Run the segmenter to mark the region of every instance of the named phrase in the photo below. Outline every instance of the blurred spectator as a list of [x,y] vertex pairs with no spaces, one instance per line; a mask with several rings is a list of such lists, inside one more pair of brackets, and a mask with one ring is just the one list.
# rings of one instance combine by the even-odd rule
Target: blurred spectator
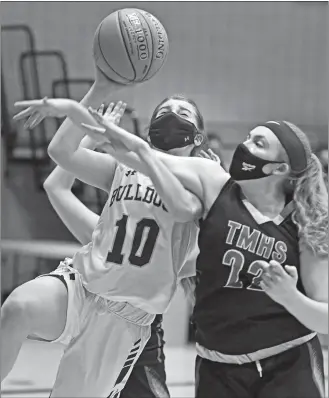
[[327,185],[328,183],[328,148],[321,148],[316,154],[320,161],[323,167],[323,170],[325,174],[325,180]]
[[217,134],[213,133],[208,133],[208,143],[211,150],[220,158],[222,167],[227,171],[228,169],[223,161],[224,158],[223,153],[223,146],[219,136]]

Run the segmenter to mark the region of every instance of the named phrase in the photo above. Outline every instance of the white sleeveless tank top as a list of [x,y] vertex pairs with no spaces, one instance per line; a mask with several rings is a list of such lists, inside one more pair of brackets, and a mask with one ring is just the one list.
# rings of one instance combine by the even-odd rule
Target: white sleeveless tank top
[[116,169],[110,194],[92,236],[92,241],[76,253],[73,259],[73,265],[81,274],[85,288],[89,291],[111,300],[127,302],[147,312],[156,314],[165,312],[181,278],[195,275],[195,262],[198,251],[197,239],[198,235],[198,228],[195,222],[178,223],[173,219],[155,190],[151,180],[144,175],[120,164]]

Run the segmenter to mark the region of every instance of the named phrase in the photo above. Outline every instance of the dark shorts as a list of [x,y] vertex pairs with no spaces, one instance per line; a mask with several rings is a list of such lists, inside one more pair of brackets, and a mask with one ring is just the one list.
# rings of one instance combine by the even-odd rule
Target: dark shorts
[[135,365],[131,374],[119,398],[168,398],[170,397],[168,389],[166,385],[165,360],[164,349],[164,344],[162,324],[162,315],[157,315],[151,326],[151,336],[138,360]]
[[120,398],[169,398],[170,396],[168,389],[166,385],[166,375],[165,371],[164,362],[158,362],[158,363],[147,365],[140,365],[136,364],[122,392],[121,393]]
[[324,397],[324,380],[323,357],[321,347],[318,339],[316,336],[314,339],[300,346],[288,350],[280,354],[261,360],[260,363],[262,370],[262,376],[261,378],[255,362],[241,365],[229,364],[214,362],[204,359],[198,356],[196,360],[196,398],[320,398]]

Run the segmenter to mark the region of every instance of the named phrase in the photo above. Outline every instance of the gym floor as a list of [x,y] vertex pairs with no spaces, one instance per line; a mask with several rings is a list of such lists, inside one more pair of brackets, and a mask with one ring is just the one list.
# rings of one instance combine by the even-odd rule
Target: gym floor
[[[58,365],[62,352],[62,346],[53,344],[46,344],[41,342],[27,341],[24,345],[15,366],[10,374],[2,385],[1,398],[35,398],[48,397],[56,375]],[[168,387],[173,398],[190,398],[194,397],[194,365],[195,351],[193,345],[182,347],[166,347],[166,367],[168,382]],[[328,351],[324,351],[325,358],[326,392],[328,384]]]

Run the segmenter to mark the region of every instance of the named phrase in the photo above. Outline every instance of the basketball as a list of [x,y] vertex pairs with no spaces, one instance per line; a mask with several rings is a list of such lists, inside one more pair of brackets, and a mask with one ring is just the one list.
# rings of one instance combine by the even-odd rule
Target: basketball
[[148,12],[138,9],[121,9],[110,14],[100,23],[94,35],[93,48],[93,54],[96,65],[109,79],[121,84],[127,84],[140,82],[148,80],[154,76],[163,66],[168,54],[169,46],[168,37],[165,29],[158,19]]

